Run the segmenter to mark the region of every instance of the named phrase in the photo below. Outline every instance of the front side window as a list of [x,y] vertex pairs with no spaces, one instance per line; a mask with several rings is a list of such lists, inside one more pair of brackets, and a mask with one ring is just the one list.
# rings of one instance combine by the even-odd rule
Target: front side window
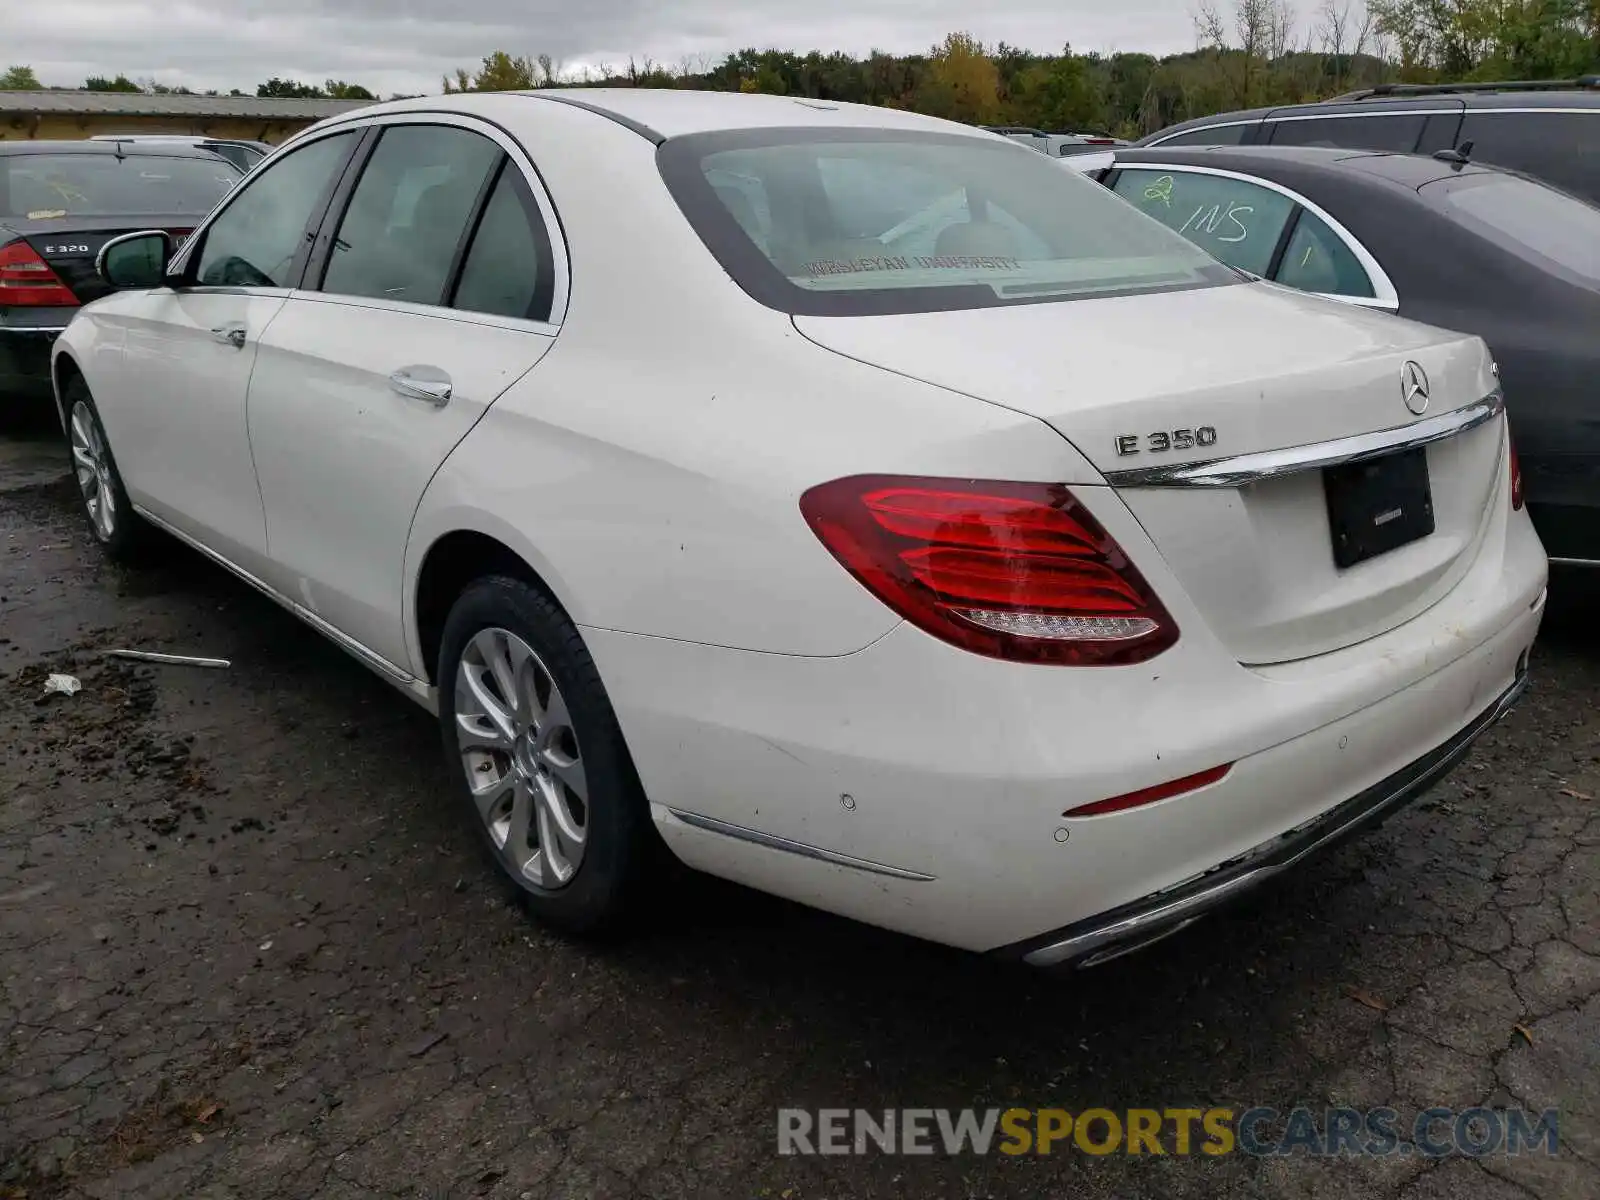
[[1358,298],[1374,298],[1375,290],[1367,272],[1349,246],[1323,221],[1310,212],[1302,209],[1274,277],[1276,282],[1302,290],[1325,294]]
[[1409,114],[1280,119],[1275,122],[1270,141],[1272,145],[1314,146],[1359,149],[1386,152],[1410,153],[1414,151],[1422,134],[1427,114]]
[[1287,196],[1255,184],[1228,177],[1190,172],[1131,168],[1122,170],[1113,185],[1114,192],[1229,265],[1264,277],[1268,272],[1280,237],[1296,206]]
[[354,190],[335,237],[322,284],[324,292],[433,305],[442,305],[455,257],[484,186],[503,154],[496,144],[480,134],[448,126],[415,125],[385,128]]
[[60,220],[78,217],[202,217],[218,204],[238,182],[241,174],[228,163],[209,157],[161,157],[146,154],[80,153],[22,153],[0,156],[0,216],[37,221]]
[[195,266],[195,282],[209,286],[294,287],[293,268],[306,245],[308,226],[314,210],[322,203],[337,171],[342,167],[357,134],[341,133],[317,140],[285,156],[249,183],[207,229]]
[[1194,247],[1116,200],[1096,184],[1048,156],[997,139],[884,130],[768,129],[669,138],[657,153],[663,176],[691,224],[735,281],[760,302],[787,312],[827,315],[933,311],[1211,286],[1238,280]]
[[1525,258],[1531,258],[1544,269],[1591,287],[1600,286],[1600,209],[1558,190],[1515,175],[1483,172],[1442,179],[1422,187],[1423,198],[1439,203],[1449,218]]

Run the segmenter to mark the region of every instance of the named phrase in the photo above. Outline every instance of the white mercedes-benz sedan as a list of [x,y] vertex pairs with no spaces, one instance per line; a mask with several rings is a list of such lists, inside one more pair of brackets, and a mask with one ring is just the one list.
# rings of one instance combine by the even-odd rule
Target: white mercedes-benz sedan
[[597,930],[647,898],[661,846],[692,867],[884,927],[1039,964],[1098,961],[1167,934],[1408,800],[1449,769],[1518,696],[1544,606],[1547,560],[1524,512],[1493,361],[1480,340],[1280,289],[1233,271],[1078,173],[1000,136],[904,113],[791,98],[664,91],[549,90],[382,103],[314,126],[261,164],[176,251],[162,231],[120,237],[100,249],[99,270],[118,291],[82,309],[55,347],[54,381],[91,529],[113,557],[130,558],[159,529],[226,565],[436,713],[464,810],[538,917],[572,930]]

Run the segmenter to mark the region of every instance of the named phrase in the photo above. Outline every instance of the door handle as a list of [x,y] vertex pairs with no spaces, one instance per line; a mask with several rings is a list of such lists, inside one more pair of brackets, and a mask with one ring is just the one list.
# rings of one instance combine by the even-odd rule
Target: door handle
[[212,337],[219,342],[230,345],[237,349],[244,347],[247,336],[247,328],[242,324],[231,323],[211,329]]
[[399,368],[389,376],[391,390],[404,397],[423,400],[439,407],[444,406],[451,398],[453,391],[452,381],[446,373],[436,368],[421,366]]

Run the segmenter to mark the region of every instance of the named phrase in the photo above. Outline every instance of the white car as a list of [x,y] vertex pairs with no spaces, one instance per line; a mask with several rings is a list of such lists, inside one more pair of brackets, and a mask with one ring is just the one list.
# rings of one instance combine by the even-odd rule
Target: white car
[[1482,341],[1247,280],[1089,180],[1003,138],[906,113],[784,97],[639,90],[457,95],[381,104],[313,126],[227,197],[172,259],[159,231],[113,241],[99,266],[120,291],[81,310],[55,346],[56,389],[94,535],[119,558],[162,529],[226,565],[436,713],[466,811],[538,917],[581,931],[612,922],[648,895],[659,845],[692,867],[897,931],[1041,964],[1096,961],[1166,934],[1421,791],[1518,696],[1544,604],[1547,560],[1524,512],[1493,363]]

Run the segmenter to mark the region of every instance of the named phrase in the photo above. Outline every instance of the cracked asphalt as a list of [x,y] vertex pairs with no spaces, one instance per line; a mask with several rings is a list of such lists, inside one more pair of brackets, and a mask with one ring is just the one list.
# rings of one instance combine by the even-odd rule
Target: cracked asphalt
[[[102,564],[80,515],[49,421],[14,421],[0,437],[0,1197],[380,1197],[695,1198],[1251,1197],[1500,1200],[1600,1196],[1600,800],[1600,638],[1590,628],[1600,588],[1558,576],[1527,699],[1425,800],[1259,901],[1141,954],[1080,975],[1046,976],[894,937],[705,879],[673,882],[638,936],[601,947],[563,940],[532,925],[508,900],[446,790],[431,719],[271,604],[186,550],[136,574]],[[1147,1156],[779,1157],[778,1107],[1393,1106],[1403,1119],[1429,1106],[1560,1108],[1562,1148],[1557,1156],[1341,1159]],[[145,666],[101,657],[114,645],[231,658],[227,671]],[[42,697],[48,672],[78,675],[78,695]]]

